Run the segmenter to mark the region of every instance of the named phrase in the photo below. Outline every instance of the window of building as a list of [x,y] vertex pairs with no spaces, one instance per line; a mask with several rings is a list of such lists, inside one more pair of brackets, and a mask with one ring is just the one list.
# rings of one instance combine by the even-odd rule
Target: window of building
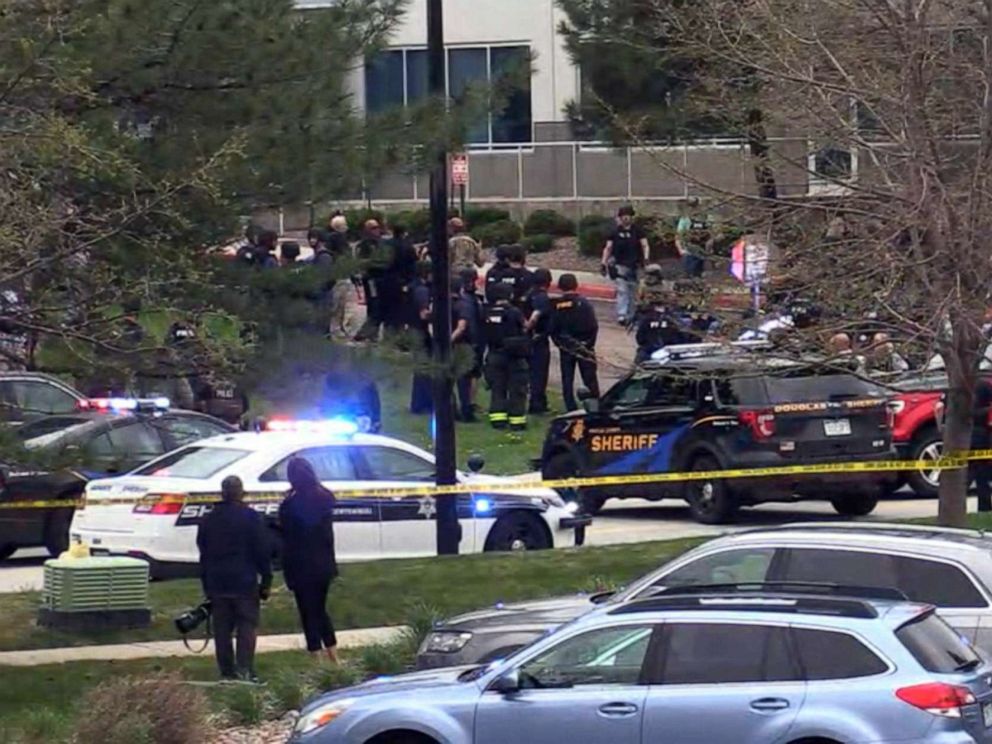
[[[525,71],[530,59],[530,49],[526,46],[481,46],[449,49],[447,53],[447,95],[456,103],[466,97],[473,88],[491,87],[500,92],[501,107],[469,124],[467,135],[469,143],[482,145],[531,142],[532,138],[532,111],[530,76]],[[418,49],[388,50],[368,60],[365,67],[366,109],[372,115],[414,104],[428,96],[428,56],[426,50]]]

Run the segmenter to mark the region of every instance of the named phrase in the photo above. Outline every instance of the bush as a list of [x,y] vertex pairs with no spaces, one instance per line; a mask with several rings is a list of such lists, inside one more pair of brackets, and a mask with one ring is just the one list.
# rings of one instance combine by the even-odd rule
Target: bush
[[503,220],[489,224],[479,227],[474,227],[471,231],[471,236],[488,248],[506,244],[513,244],[521,241],[522,233],[520,225],[510,220]]
[[524,234],[530,236],[548,235],[556,237],[574,236],[576,232],[575,222],[569,218],[553,210],[537,210],[529,215],[524,226]]
[[547,234],[540,234],[538,235],[532,235],[524,238],[522,243],[527,249],[530,254],[538,253],[545,253],[551,250],[554,244],[554,236]]
[[392,226],[401,225],[405,227],[411,239],[417,243],[423,243],[428,241],[431,227],[431,215],[429,209],[407,210],[388,215],[388,225]]
[[509,211],[501,209],[491,208],[467,208],[464,217],[467,226],[472,229],[506,221],[511,221],[511,215]]
[[281,712],[280,707],[281,695],[288,697],[292,694],[283,689],[278,692],[272,691],[266,687],[247,685],[234,685],[227,688],[221,688],[215,695],[215,700],[222,708],[229,725],[236,726],[256,726],[278,716]]
[[606,242],[617,224],[613,218],[599,215],[589,215],[581,219],[578,228],[578,234],[579,248],[582,255],[593,257],[600,257]]
[[75,725],[77,744],[127,744],[146,742],[150,744],[186,744],[190,742],[209,740],[212,733],[209,703],[199,690],[188,685],[178,675],[155,675],[143,678],[126,677],[101,684],[86,693],[80,701],[80,712]]

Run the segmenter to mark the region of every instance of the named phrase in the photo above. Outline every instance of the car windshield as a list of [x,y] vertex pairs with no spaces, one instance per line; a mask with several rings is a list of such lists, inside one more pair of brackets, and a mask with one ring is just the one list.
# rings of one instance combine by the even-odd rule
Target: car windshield
[[202,479],[209,478],[225,468],[245,458],[251,452],[242,450],[214,447],[197,447],[193,446],[180,449],[136,470],[131,474],[143,476]]

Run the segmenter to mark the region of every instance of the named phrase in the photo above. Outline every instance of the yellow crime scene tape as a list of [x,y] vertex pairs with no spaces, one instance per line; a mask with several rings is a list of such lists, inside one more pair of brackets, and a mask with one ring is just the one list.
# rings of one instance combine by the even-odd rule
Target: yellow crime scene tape
[[[360,491],[344,490],[336,492],[336,497],[341,500],[375,497],[396,499],[414,496],[440,496],[482,492],[495,494],[548,488],[555,489],[572,489],[594,487],[642,485],[721,479],[744,479],[807,475],[860,474],[928,470],[956,470],[966,468],[971,461],[992,460],[992,448],[951,454],[936,461],[898,461],[846,462],[705,471],[673,472],[567,478],[545,480],[538,478],[498,483],[466,483],[448,486],[369,489]],[[0,510],[25,509],[85,508],[86,499],[61,499],[57,500],[30,500],[0,503]],[[269,503],[283,499],[286,492],[271,492],[262,494],[246,494],[245,503]],[[184,497],[181,503],[192,505],[217,503],[221,500],[218,493]],[[133,505],[142,501],[146,496],[99,499],[98,505]]]

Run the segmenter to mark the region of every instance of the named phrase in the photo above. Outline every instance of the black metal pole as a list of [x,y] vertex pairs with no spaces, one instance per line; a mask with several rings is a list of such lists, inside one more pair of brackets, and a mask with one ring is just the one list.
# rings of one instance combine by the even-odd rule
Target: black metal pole
[[464,183],[459,185],[460,207],[460,212],[462,220],[467,220],[466,214],[467,210],[466,199],[466,187]]
[[[430,177],[431,245],[434,311],[433,324],[434,372],[433,381],[433,397],[436,429],[435,434],[436,481],[439,486],[456,484],[456,449],[453,399],[453,381],[451,375],[451,297],[449,286],[450,275],[447,230],[448,166],[446,149],[440,145]],[[445,56],[443,32],[442,0],[428,0],[428,56],[430,92],[435,99],[443,101],[446,96]],[[458,554],[461,532],[458,517],[457,496],[441,496],[437,498],[436,538],[438,555]]]

